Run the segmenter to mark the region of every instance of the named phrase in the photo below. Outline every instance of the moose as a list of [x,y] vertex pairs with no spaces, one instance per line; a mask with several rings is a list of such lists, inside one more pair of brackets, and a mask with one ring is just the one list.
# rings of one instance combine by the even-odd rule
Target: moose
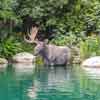
[[57,46],[53,44],[49,44],[48,45],[47,40],[43,41],[39,41],[38,39],[35,39],[36,35],[38,31],[38,29],[39,28],[35,27],[31,29],[31,34],[27,34],[27,38],[24,34],[24,40],[29,43],[35,43],[36,45],[34,49],[34,54],[35,56],[39,55],[43,58],[44,64],[49,65],[63,65],[70,64],[71,58],[71,51],[69,47],[65,46]]

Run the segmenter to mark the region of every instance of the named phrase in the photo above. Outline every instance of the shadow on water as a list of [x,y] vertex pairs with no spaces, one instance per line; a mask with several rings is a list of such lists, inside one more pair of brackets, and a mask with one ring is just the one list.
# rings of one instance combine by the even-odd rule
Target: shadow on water
[[100,94],[99,96],[100,90],[100,80],[95,78],[96,79],[91,79],[91,77],[87,75],[81,67],[77,65],[73,66],[69,66],[65,67],[61,66],[55,67],[37,66],[30,64],[15,64],[5,67],[0,67],[0,100],[100,100]]

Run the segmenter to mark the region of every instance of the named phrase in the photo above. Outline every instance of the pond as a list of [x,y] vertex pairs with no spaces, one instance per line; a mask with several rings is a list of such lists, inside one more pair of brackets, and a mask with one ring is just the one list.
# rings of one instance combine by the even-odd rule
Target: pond
[[84,71],[81,67],[77,65],[64,67],[64,66],[53,67],[39,66],[35,66],[31,64],[14,64],[6,67],[0,68],[0,100],[100,100],[100,78],[93,75],[94,74],[89,74]]

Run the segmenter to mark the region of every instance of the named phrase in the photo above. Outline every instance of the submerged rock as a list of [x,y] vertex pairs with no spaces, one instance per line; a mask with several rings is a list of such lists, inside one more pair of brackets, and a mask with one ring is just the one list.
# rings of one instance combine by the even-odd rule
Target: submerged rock
[[98,68],[99,67],[100,69],[100,56],[94,56],[96,57],[92,57],[85,60],[82,64],[82,66],[87,67],[97,67]]
[[9,62],[4,58],[0,58],[0,64],[7,64]]
[[35,56],[34,56],[31,54],[26,52],[23,52],[19,53],[14,56],[13,56],[12,60],[14,61],[12,62],[21,63],[31,63],[35,61]]

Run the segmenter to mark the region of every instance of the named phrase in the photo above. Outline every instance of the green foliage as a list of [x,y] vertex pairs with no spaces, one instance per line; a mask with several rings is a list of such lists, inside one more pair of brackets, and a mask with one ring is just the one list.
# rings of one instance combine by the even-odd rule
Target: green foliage
[[1,43],[0,44],[0,56],[3,57],[7,57],[7,58],[11,57],[15,54],[19,52],[23,51],[21,45],[21,43],[19,43],[12,37],[9,38]]
[[15,6],[15,1],[13,0],[1,0],[0,3],[0,18],[6,19],[10,19],[14,20],[15,19],[16,21],[16,16],[13,10],[14,4]]
[[10,37],[0,43],[0,56],[3,57],[10,58],[17,53],[24,52],[24,51],[33,53],[33,50],[34,46],[28,44],[22,41],[19,41],[17,38],[19,37],[10,36]]
[[80,41],[80,50],[81,58],[83,59],[93,56],[100,55],[100,45],[99,47],[100,43],[100,37],[96,37],[92,36],[93,37],[88,37],[84,40],[86,41]]
[[[41,0],[36,1],[34,0],[19,0],[17,1],[18,5],[16,7],[16,11],[19,17],[28,15],[32,17],[35,20],[42,23],[42,25],[41,23],[42,29],[46,30],[46,27],[54,26],[53,27],[52,29],[55,29],[55,33],[59,34],[60,33],[66,34],[66,32],[71,32],[75,34],[85,30],[86,32],[87,30],[94,31],[99,31],[100,29],[100,13],[99,15],[100,9],[100,1],[98,0],[65,0],[59,0],[59,2],[56,0],[47,0],[49,1]],[[96,28],[91,28],[91,26],[96,26]]]
[[16,0],[18,1],[18,5],[16,7],[18,10],[19,15],[24,16],[25,15],[29,15],[34,17],[32,18],[39,18],[45,16],[52,16],[49,14],[53,14],[51,15],[55,14],[55,10],[56,12],[58,7],[59,9],[63,7],[63,5],[68,4],[68,0],[64,1],[66,0],[59,0],[59,2],[55,0],[47,0],[49,1],[43,0],[38,0],[40,1],[34,0]]
[[[53,26],[51,29],[52,30],[54,29],[57,34],[61,33],[62,34],[66,34],[66,32],[71,32],[75,34],[77,33],[79,34],[80,32],[85,30],[86,32],[87,30],[94,31],[99,31],[100,29],[100,1],[98,0],[59,0],[59,2],[56,0],[47,0],[49,1],[43,0],[7,0],[1,0],[0,3],[0,18],[13,20],[18,23],[19,21],[21,25],[22,24],[22,20],[21,22],[23,16],[28,16],[26,15],[33,17],[31,18],[37,22],[41,23],[42,30],[48,31],[47,28]],[[93,26],[96,28],[91,28],[91,26]],[[18,26],[20,25],[18,24],[17,24]]]
[[37,57],[35,62],[36,62],[37,65],[42,65],[43,64],[43,60],[40,56],[38,57]]
[[[84,41],[84,35],[80,34],[83,32],[88,33],[95,32],[93,33],[100,32],[100,0],[59,0],[59,2],[56,0],[11,0],[1,0],[0,3],[0,42],[1,40],[0,47],[0,55],[8,57],[11,56],[16,53],[22,51],[28,51],[32,52],[34,46],[30,45],[20,41],[14,36],[13,31],[19,30],[17,31],[19,32],[22,26],[21,26],[23,22],[23,18],[24,16],[28,16],[32,17],[32,20],[37,22],[40,23],[40,29],[46,32],[53,32],[54,36],[56,36],[52,39],[51,43],[53,43],[57,45],[76,45],[81,48],[81,52],[83,52],[82,49],[87,51],[85,53],[81,53],[86,57],[90,56],[91,55],[99,55],[99,45],[98,45],[95,47],[95,39],[90,39],[86,39],[84,43],[83,39]],[[95,52],[96,49],[96,53],[91,53],[93,52],[91,51]],[[91,40],[91,43],[93,44],[90,44],[90,40]],[[21,39],[22,41],[24,40],[22,39]],[[13,40],[12,38],[13,36]],[[80,42],[81,40],[81,44]],[[92,49],[93,47],[93,51]]]
[[76,38],[78,37],[74,34],[70,33],[69,34],[68,36],[64,35],[59,35],[57,36],[53,39],[52,39],[51,43],[58,45],[66,45],[70,46],[74,45],[79,46],[78,44],[81,39],[81,37]]

